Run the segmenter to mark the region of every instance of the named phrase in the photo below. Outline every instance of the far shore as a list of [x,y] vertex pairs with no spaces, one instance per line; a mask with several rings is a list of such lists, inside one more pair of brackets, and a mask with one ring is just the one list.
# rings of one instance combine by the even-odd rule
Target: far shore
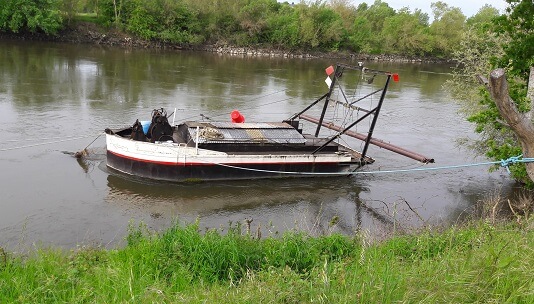
[[277,48],[270,46],[235,46],[224,43],[208,43],[200,45],[182,45],[157,41],[151,41],[143,39],[115,29],[108,29],[90,22],[77,22],[76,24],[68,27],[60,32],[55,36],[51,36],[40,33],[8,33],[0,32],[0,40],[5,39],[59,42],[81,44],[88,44],[119,47],[125,48],[148,49],[184,50],[197,51],[201,51],[234,56],[251,57],[296,58],[308,59],[317,58],[330,58],[360,61],[379,61],[398,62],[421,63],[453,63],[454,61],[450,59],[411,56],[392,54],[368,54],[356,53],[345,51],[332,51],[328,52],[322,51],[296,50],[290,50]]

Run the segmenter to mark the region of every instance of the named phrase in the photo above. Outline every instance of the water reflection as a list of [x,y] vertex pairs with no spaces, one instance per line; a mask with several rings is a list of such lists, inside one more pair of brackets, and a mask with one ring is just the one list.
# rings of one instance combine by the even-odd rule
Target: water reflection
[[[75,103],[88,102],[90,107],[120,110],[135,107],[150,107],[156,99],[159,104],[175,103],[178,98],[184,108],[198,108],[214,112],[223,111],[247,101],[253,96],[264,95],[282,87],[287,98],[309,100],[324,94],[324,67],[335,62],[331,60],[307,60],[291,61],[281,58],[242,58],[181,52],[111,49],[90,46],[80,47],[75,45],[49,44],[27,46],[20,42],[14,42],[0,48],[0,64],[3,68],[0,79],[16,104],[22,107],[32,104]],[[401,84],[389,88],[392,93],[411,86],[420,87],[423,96],[430,97],[440,90],[446,75],[438,74],[419,73],[415,70],[425,69],[425,65],[406,65],[399,69],[397,65],[385,63],[371,63],[371,67],[400,72]]]
[[176,218],[183,222],[191,222],[200,217],[202,226],[212,228],[227,227],[228,222],[242,222],[246,219],[255,219],[253,224],[272,230],[276,227],[281,231],[294,228],[319,233],[334,231],[350,234],[365,229],[369,229],[370,225],[388,227],[391,221],[387,214],[382,214],[379,210],[369,207],[359,200],[360,193],[368,190],[365,185],[355,183],[351,178],[335,179],[326,178],[308,179],[262,180],[243,182],[218,182],[193,184],[153,183],[111,171],[107,179],[109,188],[106,201],[121,208],[134,209],[141,213],[148,214],[155,218]]

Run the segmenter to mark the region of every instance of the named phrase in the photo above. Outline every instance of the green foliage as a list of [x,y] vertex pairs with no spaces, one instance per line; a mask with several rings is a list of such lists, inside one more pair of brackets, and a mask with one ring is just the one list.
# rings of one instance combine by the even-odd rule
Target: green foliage
[[[507,9],[507,14],[499,17],[496,10],[488,6],[483,7],[478,13],[467,21],[468,29],[463,35],[454,56],[460,62],[460,67],[456,72],[453,81],[447,84],[454,97],[464,102],[464,111],[467,115],[469,121],[475,123],[475,131],[480,133],[481,139],[471,146],[477,153],[485,155],[493,160],[501,160],[522,154],[522,150],[516,136],[504,122],[495,104],[491,99],[485,87],[479,85],[475,80],[475,76],[488,74],[494,68],[505,67],[509,86],[509,93],[511,98],[520,112],[526,112],[530,110],[530,104],[526,97],[528,72],[530,66],[534,64],[534,50],[531,46],[534,41],[534,28],[533,24],[534,4],[530,1],[521,1],[509,0],[510,5]],[[533,183],[526,174],[526,168],[524,164],[517,164],[509,167],[512,177],[532,187]]]
[[385,19],[384,26],[382,30],[382,34],[384,45],[384,50],[388,53],[406,55],[425,55],[430,51],[429,46],[429,39],[425,24],[423,24],[419,15],[422,12],[417,12],[413,14],[406,10],[402,10],[397,14]]
[[358,12],[363,16],[369,21],[371,29],[373,33],[380,33],[382,30],[386,19],[395,15],[395,10],[388,5],[387,3],[380,0],[376,0],[367,10],[362,10]]
[[273,267],[289,267],[294,270],[303,273],[307,273],[315,266],[326,259],[330,261],[339,260],[349,255],[354,249],[355,244],[348,239],[339,235],[326,236],[318,238],[312,238],[301,233],[286,233],[282,239],[267,239],[263,241],[256,240],[242,233],[240,226],[236,226],[229,230],[228,234],[222,236],[217,230],[209,230],[203,235],[198,234],[198,226],[192,225],[185,228],[177,226],[171,229],[162,236],[161,249],[158,254],[158,260],[163,262],[157,265],[164,277],[171,279],[176,270],[186,270],[193,274],[193,278],[208,282],[224,281],[229,279],[234,281],[242,278],[250,271],[256,271]]
[[449,57],[455,48],[461,41],[466,19],[466,18],[458,7],[450,7],[443,2],[439,1],[431,4],[434,15],[434,20],[430,26],[429,31],[432,37],[430,44],[434,55],[440,57]]
[[[373,4],[367,8],[367,6],[360,6],[357,11],[357,18],[363,18],[365,21],[360,19],[357,26],[361,25],[366,36],[365,41],[362,45],[366,45],[368,49],[362,49],[366,52],[373,53],[383,53],[385,44],[381,35],[386,19],[395,15],[395,10],[391,8],[388,4],[380,0],[376,0]],[[362,33],[357,33],[360,28],[354,28],[354,34],[359,38],[352,38],[356,41],[362,41]]]
[[100,8],[101,15],[108,18],[109,23],[121,24],[128,31],[138,36],[148,40],[157,40],[165,42],[178,43],[198,43],[202,41],[202,37],[197,36],[201,28],[196,15],[180,2],[171,0],[145,0],[116,1],[101,1]]
[[300,47],[299,22],[298,14],[288,5],[284,5],[278,12],[278,14],[272,15],[268,20],[269,38],[268,42],[276,46],[289,48],[290,49]]
[[[468,121],[475,123],[475,131],[483,136],[480,144],[484,145],[482,150],[487,157],[494,160],[503,160],[513,156],[517,156],[522,154],[522,150],[517,141],[515,136],[508,127],[502,123],[502,119],[495,104],[485,89],[480,91],[481,96],[480,103],[482,106],[481,110],[468,117]],[[527,176],[525,164],[515,164],[508,167],[512,177],[525,184],[530,186],[532,183]],[[526,111],[529,108],[524,97],[518,106],[520,110]]]
[[372,31],[370,22],[364,17],[359,16],[354,20],[354,24],[351,32],[349,35],[348,40],[349,40],[348,44],[351,49],[360,52],[366,52],[370,53],[371,51]]
[[300,42],[302,46],[309,48],[315,48],[319,47],[325,49],[335,50],[338,41],[340,41],[342,28],[342,19],[333,10],[324,3],[320,1],[318,1],[309,5],[300,4],[295,7],[296,11],[299,16],[299,22],[300,26],[299,30]]
[[[177,12],[181,19],[179,23],[166,21],[180,19],[166,16],[173,12],[167,8],[163,11],[156,9],[170,4],[160,5],[162,1],[151,0],[142,5],[136,0],[102,0],[99,5],[99,15],[107,19],[109,24],[116,24],[144,38],[175,42],[196,43],[205,41],[242,46],[265,44],[287,49],[347,50],[369,53],[384,53],[419,56],[450,56],[464,29],[465,18],[458,8],[450,7],[440,2],[436,4],[437,21],[428,25],[429,16],[416,9],[413,13],[406,9],[402,9],[397,12],[385,2],[377,0],[371,5],[361,4],[356,8],[347,0],[301,2],[297,4],[280,3],[274,0],[188,0],[171,2],[177,7],[181,6],[182,12]],[[156,1],[159,6],[149,5]],[[183,10],[189,13],[184,15]]]
[[[496,20],[496,29],[498,34],[505,37],[509,37],[510,41],[504,46],[505,55],[498,59],[496,65],[507,68],[507,72],[520,77],[526,83],[531,65],[534,66],[534,2],[530,0],[506,0],[509,4],[508,8],[506,9],[507,13]],[[512,94],[511,97],[516,98],[523,95]]]
[[499,16],[499,11],[495,8],[491,6],[486,4],[481,8],[479,10],[475,15],[467,19],[466,25],[472,27],[478,28],[484,30],[482,29],[487,29],[487,27],[495,18]]
[[212,229],[203,234],[198,231],[198,225],[174,226],[159,236],[145,231],[143,225],[131,229],[129,240],[136,240],[124,248],[107,250],[96,247],[80,247],[69,252],[50,249],[36,251],[26,256],[13,253],[6,254],[0,265],[0,303],[9,303],[249,303],[253,302],[312,303],[388,303],[399,302],[414,303],[425,302],[530,303],[534,300],[531,270],[534,259],[532,252],[534,241],[531,219],[524,218],[524,225],[508,224],[493,226],[484,221],[462,228],[451,228],[441,233],[424,232],[420,235],[400,236],[375,244],[341,235],[322,236],[314,238],[301,233],[288,233],[279,239],[270,238],[259,240],[243,233],[239,225],[231,226],[227,234],[223,235]]
[[276,0],[259,0],[255,1],[249,1],[239,10],[238,17],[238,21],[241,29],[246,35],[245,44],[255,43],[254,44],[267,41],[267,37],[268,21],[272,15],[274,15],[280,6]]
[[[435,21],[429,26],[429,16],[416,9],[411,13],[407,7],[397,11],[381,0],[376,0],[370,5],[362,3],[355,7],[350,0],[319,0],[281,3],[274,0],[66,0],[6,0],[7,4],[0,8],[0,30],[16,32],[20,30],[42,31],[50,35],[58,31],[62,15],[68,24],[74,20],[89,20],[108,27],[112,26],[144,39],[169,43],[198,45],[202,43],[227,44],[238,46],[272,46],[284,49],[319,50],[328,51],[345,50],[375,54],[383,53],[416,56],[450,57],[460,40],[466,25],[480,24],[492,17],[496,10],[489,6],[483,7],[477,16],[466,21],[459,9],[440,2],[433,3]],[[79,14],[97,16],[91,19],[82,19]],[[55,16],[59,22],[53,23]]]
[[27,31],[33,33],[38,32],[42,32],[46,34],[55,35],[62,26],[62,20],[59,8],[59,0],[3,0],[0,9],[0,31],[10,31],[15,33]]

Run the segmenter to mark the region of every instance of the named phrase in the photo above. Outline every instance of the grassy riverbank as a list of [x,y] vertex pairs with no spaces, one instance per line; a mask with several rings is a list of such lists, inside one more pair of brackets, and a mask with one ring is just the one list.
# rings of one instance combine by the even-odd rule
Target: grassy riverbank
[[312,237],[299,233],[288,233],[280,238],[255,239],[235,227],[223,236],[216,231],[200,233],[197,225],[177,226],[161,234],[150,234],[141,229],[133,229],[128,236],[128,245],[124,248],[112,250],[93,248],[81,248],[67,253],[53,249],[42,249],[25,256],[0,251],[0,303],[46,303],[51,302],[90,303],[151,303],[155,302],[264,303],[276,302],[287,303],[387,303],[396,302],[461,303],[465,302],[534,303],[534,278],[532,274],[534,263],[534,222],[523,220],[518,223],[492,224],[488,221],[480,221],[461,228],[452,228],[440,233],[424,232],[414,236],[398,236],[376,244],[371,244],[361,237],[351,238],[339,235]]

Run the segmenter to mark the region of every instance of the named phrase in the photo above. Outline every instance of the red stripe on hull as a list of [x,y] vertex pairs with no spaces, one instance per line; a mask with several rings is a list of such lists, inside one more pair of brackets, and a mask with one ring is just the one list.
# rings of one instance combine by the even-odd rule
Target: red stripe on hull
[[272,163],[250,164],[246,165],[242,164],[236,164],[236,166],[220,164],[198,165],[186,164],[172,164],[172,165],[150,162],[138,161],[131,158],[122,157],[109,151],[107,153],[107,166],[121,172],[143,178],[148,178],[158,180],[173,181],[177,182],[188,181],[215,180],[240,180],[264,178],[301,177],[312,176],[314,175],[303,175],[300,173],[323,173],[338,174],[346,171],[350,167],[348,164],[332,163],[303,163],[299,164],[291,163],[282,163],[276,164]]

